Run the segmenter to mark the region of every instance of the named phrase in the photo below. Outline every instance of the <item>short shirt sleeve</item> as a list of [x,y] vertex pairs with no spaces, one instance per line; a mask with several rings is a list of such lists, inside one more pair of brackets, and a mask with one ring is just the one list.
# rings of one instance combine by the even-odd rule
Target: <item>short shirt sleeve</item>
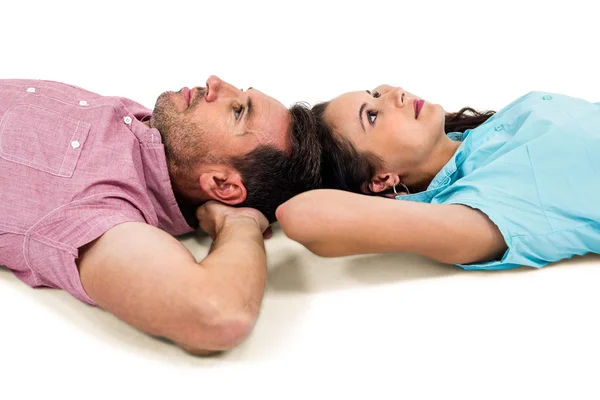
[[476,263],[460,266],[469,269],[503,269],[521,266],[541,267],[552,262],[591,252],[600,253],[600,185],[596,184],[600,171],[600,130],[600,109],[597,105],[583,100],[555,94],[532,92],[498,113],[468,135],[464,152],[457,162],[457,171],[454,182],[434,195],[430,202],[440,204],[462,204],[481,211],[500,229],[508,249],[501,259],[483,263]]
[[76,261],[79,255],[79,248],[93,241],[113,227],[119,224],[129,222],[136,222],[147,223],[142,213],[136,209],[133,205],[122,199],[114,198],[100,198],[71,205],[50,215],[33,228],[26,237],[24,245],[26,262],[34,277],[34,285],[63,289],[82,301],[91,305],[97,305],[86,292],[82,286]]
[[[495,162],[474,171],[470,174],[458,180],[433,198],[431,202],[438,204],[461,204],[483,212],[499,229],[508,248],[501,259],[482,263],[460,264],[464,269],[507,269],[526,265],[540,268],[556,258],[556,253],[544,242],[543,237],[551,233],[552,228],[541,205],[533,170],[526,151],[524,147],[515,151],[508,157],[501,158]],[[523,246],[523,239],[528,240],[528,246]],[[540,238],[532,241],[531,238]]]
[[[549,263],[591,252],[600,253],[600,211],[597,206],[600,202],[600,188],[583,183],[595,176],[595,169],[585,160],[568,159],[567,153],[575,158],[584,153],[578,142],[572,140],[571,144],[552,143],[552,145],[525,145],[458,180],[434,197],[431,203],[444,204],[461,204],[481,211],[498,227],[508,248],[501,259],[488,262],[458,265],[466,269],[507,269],[521,266],[542,267]],[[554,162],[562,154],[564,163]],[[572,165],[569,170],[563,165]],[[562,152],[566,146],[568,152]],[[573,181],[579,178],[580,183]],[[536,156],[543,153],[543,157]]]

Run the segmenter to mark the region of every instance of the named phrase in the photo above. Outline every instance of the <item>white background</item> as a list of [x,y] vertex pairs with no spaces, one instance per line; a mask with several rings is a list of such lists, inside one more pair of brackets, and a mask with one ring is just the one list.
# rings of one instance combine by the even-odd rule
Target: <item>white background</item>
[[[242,346],[217,358],[192,357],[170,344],[142,334],[99,309],[88,307],[61,291],[29,289],[4,269],[0,269],[0,399],[62,398],[217,399],[256,397],[264,399],[294,398],[521,399],[598,399],[599,350],[600,256],[590,256],[566,261],[539,270],[525,269],[503,272],[467,272],[407,255],[372,256],[325,260],[314,256],[278,232],[267,242],[270,276],[262,313],[252,336]],[[66,82],[106,95],[127,96],[151,108],[157,95],[166,90],[202,84],[213,73],[241,88],[256,87],[289,105],[301,99],[313,103],[346,91],[369,89],[381,83],[399,85],[452,111],[466,105],[496,110],[530,90],[555,91],[600,102],[598,18],[589,1],[536,2],[482,1],[316,1],[194,1],[19,1],[3,2],[0,12],[0,78],[39,78]],[[207,239],[190,237],[183,240],[200,259],[207,252]]]

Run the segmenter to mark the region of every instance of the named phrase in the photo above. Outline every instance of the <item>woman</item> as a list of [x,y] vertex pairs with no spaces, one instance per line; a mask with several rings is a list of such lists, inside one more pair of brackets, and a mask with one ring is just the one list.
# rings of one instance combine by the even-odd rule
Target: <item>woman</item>
[[507,269],[524,265],[536,267],[576,255],[600,251],[600,105],[558,94],[533,92],[521,97],[497,113],[464,109],[454,114],[446,114],[441,106],[427,102],[399,88],[383,85],[372,91],[348,93],[312,108],[318,120],[323,146],[323,177],[326,187],[345,190],[321,190],[303,193],[278,208],[277,216],[286,234],[319,255],[328,256],[386,252],[413,252],[441,262],[456,264],[466,269]]

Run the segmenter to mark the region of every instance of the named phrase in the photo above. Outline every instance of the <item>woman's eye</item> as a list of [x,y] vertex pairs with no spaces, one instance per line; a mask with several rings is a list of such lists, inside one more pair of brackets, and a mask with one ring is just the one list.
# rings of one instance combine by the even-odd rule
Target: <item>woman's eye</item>
[[234,107],[234,111],[235,119],[238,120],[241,116],[243,112],[243,107],[239,106],[240,107]]
[[371,125],[374,124],[374,123],[377,118],[377,112],[373,111],[367,111],[367,114],[368,120]]
[[372,95],[374,98],[378,98],[380,97],[380,93],[376,91],[375,90],[372,94]]

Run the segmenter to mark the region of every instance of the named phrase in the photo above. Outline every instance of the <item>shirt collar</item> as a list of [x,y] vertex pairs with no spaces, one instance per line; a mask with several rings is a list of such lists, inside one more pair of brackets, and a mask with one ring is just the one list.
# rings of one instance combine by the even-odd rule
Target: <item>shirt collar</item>
[[168,171],[166,156],[161,135],[157,129],[148,127],[144,122],[150,119],[151,111],[136,103],[131,101],[126,105],[132,117],[130,128],[140,143],[140,147],[144,164],[144,174],[147,190],[156,211],[158,219],[158,227],[172,235],[176,236],[195,231],[186,221],[176,200]]

